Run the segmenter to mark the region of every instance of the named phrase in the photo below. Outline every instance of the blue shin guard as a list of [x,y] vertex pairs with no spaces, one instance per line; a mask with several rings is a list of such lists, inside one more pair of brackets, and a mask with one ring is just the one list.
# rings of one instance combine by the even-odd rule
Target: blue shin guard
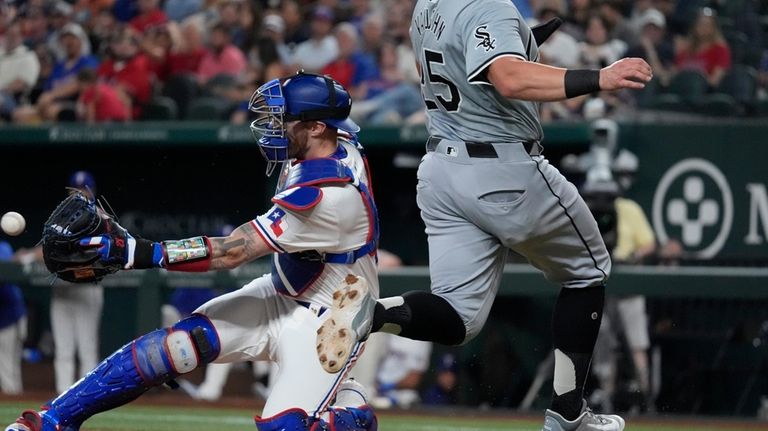
[[42,426],[39,431],[77,430],[82,422],[97,413],[114,408],[134,400],[151,388],[165,383],[182,374],[188,373],[201,365],[213,361],[219,354],[220,344],[216,330],[207,318],[201,315],[193,315],[168,328],[155,330],[125,345],[102,362],[93,370],[66,391],[47,404],[47,410],[41,412]]
[[351,407],[341,408],[332,408],[328,409],[329,417],[328,422],[322,419],[309,417],[305,411],[300,409],[289,409],[269,418],[255,418],[256,426],[258,431],[377,431],[377,419],[371,408],[367,406],[356,408]]

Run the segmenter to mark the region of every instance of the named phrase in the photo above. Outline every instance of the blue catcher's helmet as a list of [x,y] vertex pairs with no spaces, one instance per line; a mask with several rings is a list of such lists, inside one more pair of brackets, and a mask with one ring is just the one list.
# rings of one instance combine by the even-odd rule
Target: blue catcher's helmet
[[68,181],[68,186],[76,189],[89,191],[94,197],[96,193],[96,183],[94,178],[92,174],[87,171],[81,170],[73,173],[70,177]]
[[277,164],[288,160],[288,139],[286,135],[286,123],[293,121],[320,121],[331,127],[353,134],[361,129],[349,117],[352,102],[349,94],[343,86],[330,77],[300,72],[284,80],[276,79],[269,81],[255,91],[249,103],[249,109],[257,115],[250,127],[267,162],[267,176],[271,174]]

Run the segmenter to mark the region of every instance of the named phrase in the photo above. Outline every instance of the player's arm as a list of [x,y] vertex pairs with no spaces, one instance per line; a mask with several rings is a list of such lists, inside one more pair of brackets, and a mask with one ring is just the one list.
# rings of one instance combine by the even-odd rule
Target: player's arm
[[201,236],[178,240],[168,240],[156,242],[131,236],[125,229],[117,229],[109,234],[84,238],[79,241],[82,247],[96,249],[102,261],[108,264],[118,264],[123,269],[136,269],[163,268],[170,271],[195,272],[202,272],[225,269],[231,269],[273,252],[249,221],[237,228],[228,237],[211,237]]
[[604,90],[615,90],[624,88],[637,89],[644,88],[646,82],[652,79],[652,69],[644,60],[637,58],[624,58],[600,70],[572,70],[554,67],[530,61],[514,56],[503,56],[494,60],[488,67],[486,76],[488,80],[502,96],[514,99],[541,102],[562,100]]
[[227,237],[217,237],[209,238],[211,254],[210,270],[227,269],[232,269],[240,265],[254,260],[265,255],[272,253],[273,251],[261,237],[257,233],[251,222],[242,225],[236,229]]

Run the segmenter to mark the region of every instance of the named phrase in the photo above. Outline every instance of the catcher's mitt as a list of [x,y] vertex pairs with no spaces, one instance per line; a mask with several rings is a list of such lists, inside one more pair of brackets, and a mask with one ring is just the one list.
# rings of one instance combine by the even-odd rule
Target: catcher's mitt
[[[60,203],[44,224],[42,239],[44,262],[49,271],[64,280],[76,283],[86,283],[95,282],[123,268],[125,257],[125,245],[128,232],[123,228],[93,200],[88,199],[85,195],[79,192],[74,192]],[[83,241],[95,237],[102,237],[106,242],[97,246],[93,244],[83,245]]]

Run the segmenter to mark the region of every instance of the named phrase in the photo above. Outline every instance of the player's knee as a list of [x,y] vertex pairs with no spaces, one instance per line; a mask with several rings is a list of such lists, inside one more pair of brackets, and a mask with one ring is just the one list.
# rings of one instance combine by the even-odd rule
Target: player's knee
[[158,329],[143,336],[136,340],[133,345],[134,355],[137,367],[142,377],[147,383],[162,384],[180,375],[191,372],[199,366],[213,361],[218,355],[220,350],[220,343],[214,327],[208,319],[200,315],[194,315],[180,321],[170,328]]

